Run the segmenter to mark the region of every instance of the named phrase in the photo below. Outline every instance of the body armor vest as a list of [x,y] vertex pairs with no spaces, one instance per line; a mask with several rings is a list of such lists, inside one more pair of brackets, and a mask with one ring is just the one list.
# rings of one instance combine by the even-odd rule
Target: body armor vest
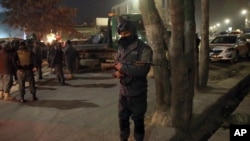
[[27,50],[18,50],[17,52],[19,60],[20,66],[27,66],[31,65],[31,58],[30,57],[31,53]]

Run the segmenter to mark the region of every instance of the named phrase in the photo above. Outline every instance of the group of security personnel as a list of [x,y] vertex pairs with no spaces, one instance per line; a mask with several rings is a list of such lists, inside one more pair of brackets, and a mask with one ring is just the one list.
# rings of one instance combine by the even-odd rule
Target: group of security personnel
[[10,95],[10,90],[13,84],[13,79],[17,81],[19,88],[20,97],[19,101],[24,104],[25,100],[24,96],[25,94],[25,82],[28,81],[29,83],[29,88],[30,92],[32,95],[32,101],[34,101],[38,100],[36,94],[35,79],[34,72],[38,72],[38,79],[42,79],[42,53],[40,45],[41,45],[40,41],[32,40],[14,40],[10,42],[5,42],[1,43],[0,48],[0,57],[1,55],[0,64],[0,99],[5,100],[16,100],[15,97],[14,97]]
[[[152,62],[153,52],[151,48],[137,37],[137,30],[135,25],[131,20],[121,19],[120,23],[118,24],[117,31],[120,36],[118,43],[119,47],[115,59],[115,70],[113,74],[114,77],[120,80],[119,103],[119,107],[118,115],[119,119],[120,135],[120,141],[128,141],[130,133],[130,117],[134,122],[134,139],[137,141],[143,141],[145,134],[145,127],[144,123],[145,115],[147,108],[147,90],[148,86],[147,81],[147,74],[150,70],[150,66],[146,65],[137,65],[122,63],[125,62],[141,61],[144,62]],[[26,100],[24,99],[25,89],[25,81],[28,80],[30,84],[30,91],[32,95],[32,100],[37,101],[35,84],[34,75],[34,71],[36,71],[38,65],[34,53],[25,42],[20,42],[16,51],[9,53],[12,59],[14,71],[17,76],[18,84],[19,82],[20,102],[22,103]],[[8,57],[5,57],[5,59],[1,59],[0,63],[0,79],[4,79],[3,84],[2,85],[0,81],[0,98],[3,98],[5,100],[13,98],[9,94],[10,84],[9,86],[11,80],[10,76],[5,74],[11,74],[11,70],[7,73],[3,73],[1,69],[5,70],[1,66],[8,66],[8,61]],[[73,62],[74,56],[77,56],[73,53],[73,48],[70,41],[66,41],[67,46],[65,52],[66,57],[69,60],[65,60],[66,65],[69,69],[74,65],[70,65],[66,62]],[[58,52],[62,48],[55,43],[55,53],[58,58],[53,58],[51,65],[60,69],[62,68],[61,64],[62,52]],[[58,77],[58,80],[64,85],[64,79]],[[4,44],[0,54],[1,58],[3,53],[1,53],[6,47]],[[6,62],[1,60],[7,60]]]

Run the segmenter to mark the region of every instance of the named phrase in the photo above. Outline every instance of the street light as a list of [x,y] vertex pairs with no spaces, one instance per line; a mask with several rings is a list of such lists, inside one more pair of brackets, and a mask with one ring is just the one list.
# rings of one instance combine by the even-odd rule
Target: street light
[[226,24],[229,25],[229,26],[227,31],[231,32],[232,30],[232,25],[230,25],[229,24],[231,23],[230,19],[225,19],[225,24]]
[[230,19],[225,19],[225,23],[228,24],[230,23]]
[[247,14],[247,10],[245,9],[244,8],[241,12],[242,15],[246,15]]
[[244,9],[241,11],[242,16],[243,15],[245,15],[245,28],[249,28],[248,23],[248,10]]

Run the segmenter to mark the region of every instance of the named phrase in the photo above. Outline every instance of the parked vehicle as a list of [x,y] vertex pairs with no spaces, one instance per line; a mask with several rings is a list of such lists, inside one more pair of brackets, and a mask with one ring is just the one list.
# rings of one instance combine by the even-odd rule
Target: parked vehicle
[[250,43],[250,33],[245,33],[244,36],[249,43]]
[[250,45],[246,38],[244,36],[235,34],[228,34],[226,35],[221,35],[214,38],[210,43],[210,48],[209,59],[212,61],[227,60],[232,62],[236,62],[240,60],[238,59],[241,57],[249,57],[250,51]]
[[120,37],[117,32],[117,25],[120,17],[131,20],[136,25],[138,38],[146,42],[146,37],[141,15],[139,14],[134,14],[116,15],[112,14],[114,15],[109,15],[106,28],[101,30],[98,34],[94,35],[87,40],[83,42],[80,42],[76,40],[72,40],[72,46],[75,47],[78,52],[79,56],[79,60],[76,60],[78,63],[76,70],[80,67],[95,67],[103,63],[108,61],[109,62],[114,59],[117,50],[116,50],[118,46],[117,41],[118,41]]

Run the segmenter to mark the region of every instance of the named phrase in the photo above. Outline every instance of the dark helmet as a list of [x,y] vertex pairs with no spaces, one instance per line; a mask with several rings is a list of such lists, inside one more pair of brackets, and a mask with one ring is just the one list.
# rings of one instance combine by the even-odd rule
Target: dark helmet
[[123,19],[124,20],[121,20],[117,27],[117,31],[119,35],[121,32],[127,31],[132,33],[130,34],[136,34],[137,32],[136,27],[132,21]]
[[26,46],[26,42],[25,41],[21,41],[20,44],[19,48],[20,47],[25,47]]
[[65,44],[71,45],[71,41],[69,40],[67,40]]

